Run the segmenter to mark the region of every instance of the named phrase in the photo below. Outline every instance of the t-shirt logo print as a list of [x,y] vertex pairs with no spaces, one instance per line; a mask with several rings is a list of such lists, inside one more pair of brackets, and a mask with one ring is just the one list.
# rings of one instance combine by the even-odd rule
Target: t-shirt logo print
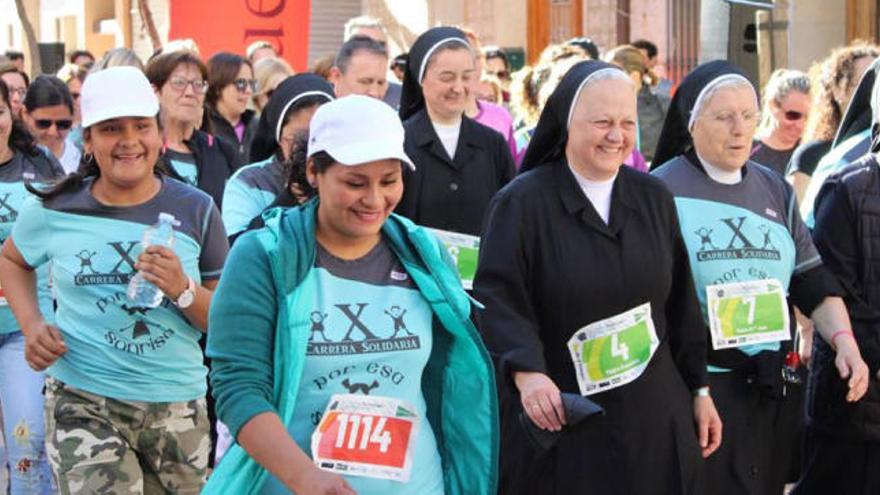
[[700,247],[696,253],[697,261],[701,262],[721,260],[740,259],[756,259],[781,260],[780,252],[774,245],[771,237],[772,231],[769,225],[764,224],[758,225],[757,229],[763,236],[760,247],[747,236],[745,230],[747,217],[719,218],[721,224],[725,226],[725,229],[731,236],[726,246],[719,249],[714,242],[722,234],[717,234],[713,240],[714,229],[702,226],[693,232],[700,240]]
[[18,216],[18,211],[9,204],[9,200],[12,195],[11,193],[5,193],[0,199],[0,223],[8,223],[15,222]]
[[[335,304],[332,317],[321,311],[311,311],[309,318],[309,333],[307,355],[345,355],[414,350],[420,348],[420,339],[407,326],[405,319],[407,310],[394,304],[380,313],[370,307],[370,303],[354,303],[352,304]],[[388,332],[377,331],[374,318],[384,314],[388,319]],[[334,341],[328,334],[338,336],[339,340]],[[372,322],[368,324],[365,320]]]
[[[80,260],[79,272],[74,276],[74,282],[76,286],[93,285],[126,285],[131,277],[135,272],[135,261],[133,257],[133,251],[140,241],[119,241],[106,243],[110,247],[109,251],[113,257],[108,264],[114,263],[108,272],[102,272],[96,269],[93,260],[98,252],[84,249],[74,256]],[[97,259],[104,260],[100,255]]]

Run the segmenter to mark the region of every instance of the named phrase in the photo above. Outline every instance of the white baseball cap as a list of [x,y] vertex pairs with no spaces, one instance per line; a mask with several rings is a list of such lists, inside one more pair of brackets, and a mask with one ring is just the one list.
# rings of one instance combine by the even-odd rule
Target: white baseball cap
[[308,158],[321,151],[327,152],[338,164],[352,166],[384,159],[399,159],[414,170],[415,166],[404,151],[404,129],[396,112],[388,105],[381,100],[361,95],[348,95],[320,106],[311,119],[309,129]]
[[105,69],[88,75],[81,89],[81,111],[83,128],[87,128],[99,122],[120,117],[155,117],[159,110],[159,102],[152,87],[143,72],[134,67],[126,66],[118,66]]

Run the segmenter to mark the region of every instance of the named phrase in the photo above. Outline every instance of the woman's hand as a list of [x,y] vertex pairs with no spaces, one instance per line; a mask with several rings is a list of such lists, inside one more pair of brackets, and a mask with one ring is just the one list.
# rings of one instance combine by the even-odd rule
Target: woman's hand
[[722,438],[722,422],[712,399],[710,396],[695,396],[693,402],[695,424],[697,429],[700,448],[703,458],[707,458],[719,448]]
[[869,370],[862,358],[855,339],[851,334],[842,334],[836,336],[832,345],[836,345],[836,352],[835,363],[842,379],[848,379],[849,391],[846,398],[848,402],[855,402],[862,398],[867,391],[869,379]]
[[23,332],[25,337],[25,359],[29,366],[36,371],[42,371],[49,367],[59,358],[68,351],[63,338],[59,330],[54,326],[49,324],[41,319],[32,325]]
[[560,391],[553,381],[545,374],[537,372],[514,372],[513,377],[520,394],[523,409],[532,421],[544,430],[560,431],[566,422]]
[[299,495],[356,495],[356,493],[342,476],[316,468],[312,468],[301,476],[298,486],[292,487],[293,491]]
[[184,272],[179,259],[174,251],[164,246],[151,245],[147,247],[138,258],[135,268],[143,274],[144,278],[158,287],[171,301],[176,301],[188,287],[188,278]]

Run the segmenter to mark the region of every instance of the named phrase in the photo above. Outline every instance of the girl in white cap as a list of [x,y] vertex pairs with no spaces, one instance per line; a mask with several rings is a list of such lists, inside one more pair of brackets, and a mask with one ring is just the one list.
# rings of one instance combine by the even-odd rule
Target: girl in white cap
[[402,171],[413,164],[403,150],[404,130],[393,110],[382,102],[365,96],[350,96],[321,105],[310,122],[307,175],[319,196],[300,207],[277,211],[265,217],[266,227],[244,233],[235,243],[211,313],[208,347],[218,414],[237,440],[210,478],[205,493],[389,494],[494,494],[497,489],[497,405],[491,363],[470,318],[471,304],[439,241],[426,231],[392,212],[403,194]]
[[[26,201],[0,255],[0,274],[9,304],[25,335],[25,360],[36,371],[46,370],[46,442],[49,459],[62,493],[198,493],[204,483],[210,445],[206,404],[206,372],[198,342],[206,326],[208,309],[228,248],[220,216],[210,197],[193,187],[163,177],[156,168],[162,141],[157,120],[158,100],[144,74],[132,67],[113,67],[89,76],[82,89],[84,153],[81,169],[50,190],[34,191],[40,198]],[[52,315],[38,306],[34,288],[34,269],[51,262],[58,308],[53,323],[46,322]],[[158,307],[140,307],[126,297],[126,287],[136,270],[165,295]],[[145,231],[164,212],[175,218],[172,247],[139,245]]]

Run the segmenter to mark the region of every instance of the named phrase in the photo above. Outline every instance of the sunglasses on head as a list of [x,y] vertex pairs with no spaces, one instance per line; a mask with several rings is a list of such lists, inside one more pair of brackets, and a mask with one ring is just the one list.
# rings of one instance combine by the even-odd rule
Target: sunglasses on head
[[803,118],[805,118],[805,114],[801,112],[795,111],[785,111],[784,114],[785,119],[791,121],[795,121],[800,120]]
[[239,78],[240,79],[235,79],[232,83],[236,88],[239,92],[245,92],[249,87],[252,92],[256,92],[256,87],[257,81],[253,79],[247,80],[249,79]]
[[48,129],[54,125],[59,131],[63,131],[68,130],[72,127],[73,123],[72,119],[62,119],[58,120],[46,119],[35,119],[35,126],[39,129],[44,130]]

